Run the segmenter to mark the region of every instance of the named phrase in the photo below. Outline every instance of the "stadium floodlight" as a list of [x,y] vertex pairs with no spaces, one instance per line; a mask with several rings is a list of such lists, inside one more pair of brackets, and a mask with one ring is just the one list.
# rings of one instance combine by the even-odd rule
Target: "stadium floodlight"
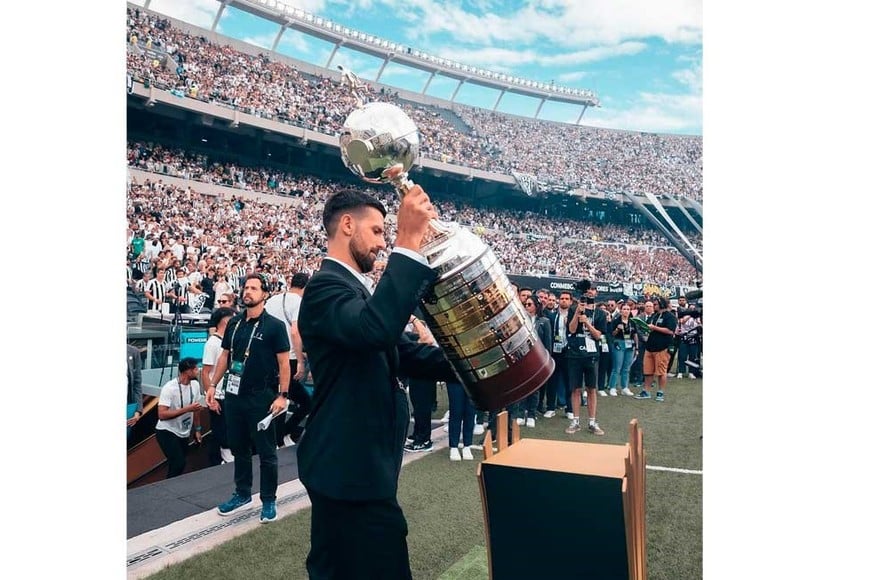
[[314,21],[318,26],[322,26],[323,25],[323,21],[322,17],[316,17]]

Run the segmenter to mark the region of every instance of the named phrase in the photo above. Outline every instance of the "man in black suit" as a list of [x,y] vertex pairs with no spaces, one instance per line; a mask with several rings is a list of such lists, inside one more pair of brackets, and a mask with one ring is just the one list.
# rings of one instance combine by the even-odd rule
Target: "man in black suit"
[[312,506],[311,547],[306,564],[310,579],[411,579],[406,539],[408,526],[395,496],[409,421],[408,398],[397,376],[454,381],[458,380],[439,348],[409,341],[402,333],[418,302],[437,276],[419,251],[430,220],[437,216],[426,193],[416,185],[404,197],[397,213],[397,232],[393,251],[374,293],[364,274],[371,271],[379,252],[385,248],[384,206],[370,195],[350,190],[337,192],[326,202],[322,217],[328,238],[328,254],[305,288],[298,321],[315,385],[311,412],[297,451],[300,480],[306,486]]

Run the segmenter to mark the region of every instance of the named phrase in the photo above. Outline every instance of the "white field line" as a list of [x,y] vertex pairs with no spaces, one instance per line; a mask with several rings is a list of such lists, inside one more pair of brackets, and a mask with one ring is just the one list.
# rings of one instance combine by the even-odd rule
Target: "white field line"
[[653,471],[660,471],[682,473],[698,475],[702,475],[702,470],[692,470],[688,469],[667,467],[659,466],[653,466],[647,465],[646,468]]

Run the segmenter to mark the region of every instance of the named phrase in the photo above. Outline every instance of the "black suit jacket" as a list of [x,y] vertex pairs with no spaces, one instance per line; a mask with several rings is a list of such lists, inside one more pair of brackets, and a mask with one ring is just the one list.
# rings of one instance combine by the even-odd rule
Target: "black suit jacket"
[[312,409],[297,450],[300,479],[307,488],[332,498],[344,500],[388,499],[395,497],[409,419],[407,394],[398,387],[397,376],[437,380],[458,380],[441,349],[412,342],[405,337],[403,331],[420,299],[436,277],[435,271],[401,254],[393,252],[373,295],[343,266],[331,260],[324,260],[319,271],[312,276],[305,289],[298,319],[299,329],[308,357],[314,382]]

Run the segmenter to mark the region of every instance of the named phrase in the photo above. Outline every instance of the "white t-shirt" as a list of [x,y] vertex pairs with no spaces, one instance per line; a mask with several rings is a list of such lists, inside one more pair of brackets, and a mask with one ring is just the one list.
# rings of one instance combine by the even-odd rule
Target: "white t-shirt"
[[[166,383],[161,389],[158,406],[165,406],[172,410],[176,410],[188,405],[200,398],[201,394],[201,389],[198,381],[193,380],[187,385],[180,385],[177,378]],[[168,420],[158,420],[155,429],[168,431],[182,438],[189,437],[193,423],[193,411]]]
[[[297,323],[301,302],[301,296],[294,293],[287,292],[273,296],[266,301],[265,308],[266,311],[280,320],[284,321],[289,339],[291,336],[291,325]],[[293,346],[292,340],[290,340],[290,352],[289,356],[291,360],[297,360],[298,358]]]
[[[222,338],[216,334],[212,334],[205,344],[202,362],[203,366],[208,365],[215,367],[223,351],[222,346]],[[215,398],[221,400],[225,399],[224,382],[223,377],[219,382],[215,384]],[[210,378],[214,380],[213,374]]]

